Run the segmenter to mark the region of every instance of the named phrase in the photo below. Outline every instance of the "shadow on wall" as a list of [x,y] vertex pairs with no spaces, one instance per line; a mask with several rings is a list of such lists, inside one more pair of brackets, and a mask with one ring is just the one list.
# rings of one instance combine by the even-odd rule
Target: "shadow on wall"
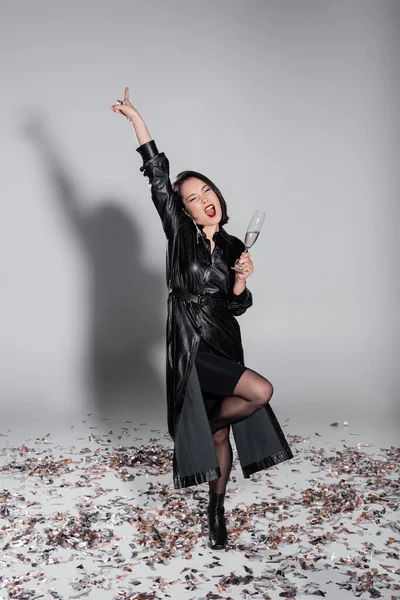
[[90,281],[87,309],[88,334],[87,345],[88,350],[85,367],[92,392],[92,398],[101,417],[120,416],[142,419],[146,416],[165,409],[165,397],[164,384],[152,364],[150,351],[163,340],[165,327],[160,301],[165,289],[165,281],[160,273],[152,272],[140,259],[140,237],[138,229],[130,214],[126,213],[116,198],[105,198],[93,208],[87,207],[75,188],[71,174],[67,171],[53,140],[43,123],[38,119],[30,121],[25,130],[45,165],[59,204],[85,257]]

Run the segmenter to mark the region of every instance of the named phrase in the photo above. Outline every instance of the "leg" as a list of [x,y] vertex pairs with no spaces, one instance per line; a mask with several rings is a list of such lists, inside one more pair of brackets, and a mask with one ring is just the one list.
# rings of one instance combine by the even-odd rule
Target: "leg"
[[212,415],[211,421],[214,429],[219,429],[238,422],[246,418],[267,404],[271,398],[273,393],[273,385],[265,378],[251,369],[247,369],[240,378],[233,392],[233,395],[224,398],[216,410],[216,414]]
[[224,549],[227,539],[227,533],[224,512],[224,499],[227,482],[231,471],[233,454],[229,438],[229,425],[217,431],[213,436],[221,472],[221,477],[216,480],[209,482],[209,499],[208,510],[209,544],[212,549]]
[[233,455],[232,449],[229,438],[229,425],[217,431],[213,436],[214,441],[219,464],[221,472],[221,477],[216,480],[209,482],[209,488],[216,493],[221,494],[225,492],[230,473],[231,471]]

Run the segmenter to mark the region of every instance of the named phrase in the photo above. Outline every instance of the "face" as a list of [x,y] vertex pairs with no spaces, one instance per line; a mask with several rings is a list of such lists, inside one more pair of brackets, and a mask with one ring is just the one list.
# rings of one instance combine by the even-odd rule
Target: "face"
[[220,202],[218,197],[208,184],[201,180],[193,177],[185,180],[181,186],[180,191],[185,212],[194,218],[195,222],[200,225],[207,226],[218,224],[222,217],[222,212]]

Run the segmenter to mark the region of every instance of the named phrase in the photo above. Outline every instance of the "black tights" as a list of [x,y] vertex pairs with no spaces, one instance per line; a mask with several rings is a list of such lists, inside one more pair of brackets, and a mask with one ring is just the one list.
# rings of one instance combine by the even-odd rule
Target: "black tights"
[[246,418],[266,405],[272,396],[273,392],[273,386],[269,381],[251,369],[247,369],[240,378],[233,392],[232,396],[225,397],[218,406],[215,412],[210,418],[212,428],[217,431],[213,434],[214,441],[221,473],[221,477],[216,480],[209,482],[210,489],[220,494],[225,492],[231,470],[233,454],[229,438],[229,426]]

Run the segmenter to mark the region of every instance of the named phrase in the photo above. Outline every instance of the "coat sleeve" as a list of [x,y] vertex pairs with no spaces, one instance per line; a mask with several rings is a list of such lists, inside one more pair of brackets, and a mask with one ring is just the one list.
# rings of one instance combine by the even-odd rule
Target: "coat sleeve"
[[179,205],[179,198],[173,193],[169,173],[169,162],[164,153],[158,151],[157,147],[153,139],[140,146],[136,150],[142,157],[143,161],[143,165],[140,169],[144,176],[148,178],[152,199],[161,219],[164,231],[168,239],[172,237],[179,227],[182,220],[182,212]]
[[252,306],[253,302],[252,292],[246,287],[242,293],[238,295],[236,295],[232,292],[228,300],[228,307],[234,316],[239,316],[245,312],[248,308]]

